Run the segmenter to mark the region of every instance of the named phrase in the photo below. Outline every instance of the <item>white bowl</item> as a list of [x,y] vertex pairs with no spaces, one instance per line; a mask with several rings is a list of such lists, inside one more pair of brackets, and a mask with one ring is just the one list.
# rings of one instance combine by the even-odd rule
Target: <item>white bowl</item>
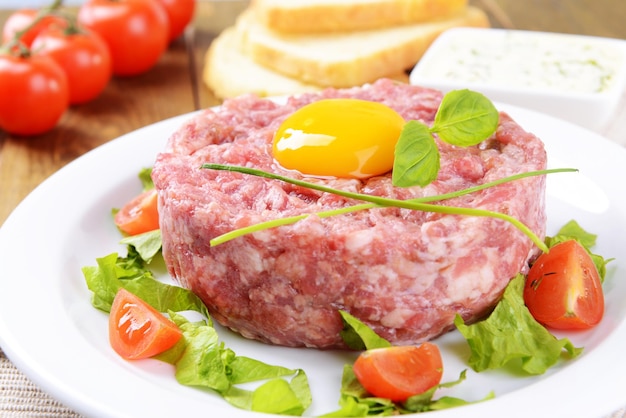
[[602,129],[616,110],[626,86],[626,41],[615,39],[576,35],[515,30],[471,28],[455,28],[445,32],[436,39],[411,72],[410,77],[411,84],[437,88],[445,92],[465,88],[481,92],[492,100],[521,106],[549,114],[597,131]]

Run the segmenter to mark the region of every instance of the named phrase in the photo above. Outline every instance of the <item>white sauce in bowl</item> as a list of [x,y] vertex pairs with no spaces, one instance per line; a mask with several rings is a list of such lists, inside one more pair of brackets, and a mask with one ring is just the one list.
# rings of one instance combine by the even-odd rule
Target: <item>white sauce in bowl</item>
[[496,30],[453,31],[441,37],[436,48],[432,48],[425,56],[418,66],[421,77],[466,83],[485,84],[534,89],[548,89],[562,92],[581,93],[602,93],[614,88],[619,71],[626,63],[624,46],[606,39],[582,36],[540,32]]

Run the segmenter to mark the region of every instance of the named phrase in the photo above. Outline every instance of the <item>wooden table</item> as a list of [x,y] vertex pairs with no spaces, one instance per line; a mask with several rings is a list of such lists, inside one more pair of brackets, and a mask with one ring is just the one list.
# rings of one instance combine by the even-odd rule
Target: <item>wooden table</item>
[[[100,97],[90,103],[69,109],[55,129],[47,134],[31,138],[17,138],[0,131],[0,225],[22,199],[46,178],[65,165],[88,151],[121,135],[155,122],[174,116],[220,103],[203,84],[200,77],[204,54],[213,37],[232,21],[245,6],[245,2],[233,1],[201,2],[198,6],[193,29],[187,38],[174,42],[155,68],[143,75],[130,78],[114,78]],[[626,32],[623,19],[626,14],[626,1],[620,0],[469,0],[489,13],[493,27],[499,27],[584,34],[626,39]],[[0,26],[11,12],[0,9]]]

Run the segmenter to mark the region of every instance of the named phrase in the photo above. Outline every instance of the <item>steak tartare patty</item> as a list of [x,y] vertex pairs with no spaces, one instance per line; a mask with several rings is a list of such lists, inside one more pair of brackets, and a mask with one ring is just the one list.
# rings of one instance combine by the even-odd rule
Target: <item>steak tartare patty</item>
[[[340,309],[351,313],[393,344],[416,344],[433,338],[451,329],[457,312],[468,322],[481,318],[494,307],[511,278],[525,269],[537,250],[529,239],[508,222],[491,218],[449,215],[392,208],[378,208],[322,219],[314,215],[297,223],[250,234],[211,248],[210,239],[235,229],[268,220],[344,207],[358,203],[349,199],[275,181],[231,172],[202,169],[201,165],[209,162],[256,168],[294,177],[299,174],[280,168],[271,155],[273,133],[288,115],[307,103],[324,98],[347,97],[383,102],[409,120],[420,120],[431,125],[443,95],[438,91],[381,80],[367,87],[324,91],[291,98],[281,104],[247,95],[229,100],[218,108],[205,110],[186,123],[170,138],[165,150],[158,155],[152,174],[158,194],[164,258],[174,279],[197,294],[206,304],[215,320],[244,336],[276,345],[342,349]],[[442,164],[437,180],[426,187],[393,188],[390,174],[366,179],[309,179],[335,188],[400,199],[407,199],[451,192],[523,172],[545,169],[547,157],[541,140],[519,127],[507,114],[502,113],[496,134],[475,147],[462,148],[438,142]],[[545,180],[544,176],[522,179],[448,201],[444,204],[498,211],[520,219],[540,237],[545,236]]]

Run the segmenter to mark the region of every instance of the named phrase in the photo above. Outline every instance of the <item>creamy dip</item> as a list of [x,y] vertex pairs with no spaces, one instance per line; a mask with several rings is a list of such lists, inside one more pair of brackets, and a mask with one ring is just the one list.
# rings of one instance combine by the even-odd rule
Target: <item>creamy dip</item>
[[620,69],[624,65],[626,48],[617,41],[581,36],[550,33],[507,30],[476,30],[474,31],[451,31],[440,38],[435,47],[430,49],[420,64],[418,72],[423,77],[433,79],[443,79],[456,82],[497,85],[512,87],[552,90],[577,93],[597,93],[612,89]]

